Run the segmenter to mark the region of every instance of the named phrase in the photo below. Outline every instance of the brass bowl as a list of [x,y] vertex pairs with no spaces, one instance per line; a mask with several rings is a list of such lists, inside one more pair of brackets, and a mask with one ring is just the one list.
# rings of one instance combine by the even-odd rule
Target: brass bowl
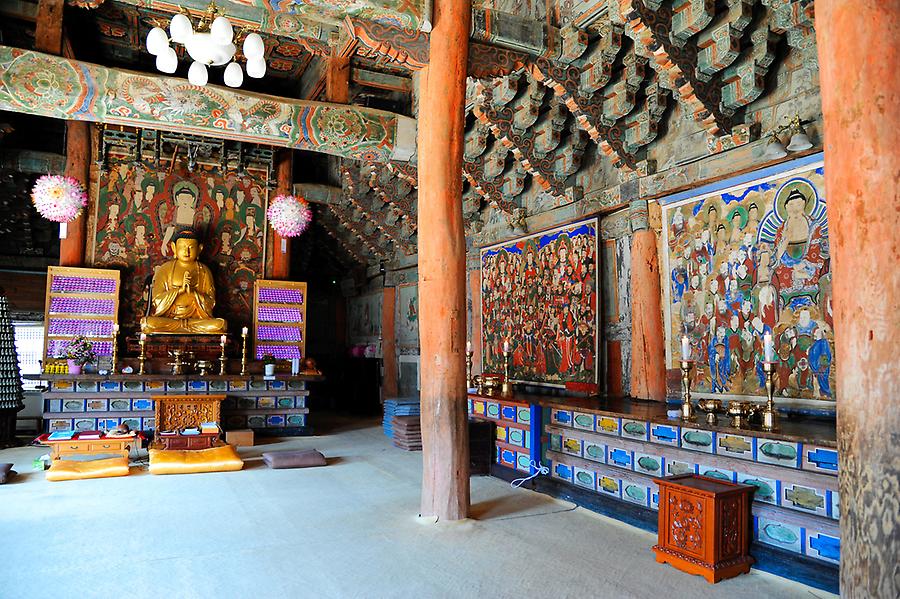
[[726,413],[732,417],[731,427],[736,428],[741,428],[745,425],[748,418],[752,411],[752,405],[748,402],[743,402],[731,401],[728,406]]
[[481,374],[481,384],[485,393],[493,393],[499,391],[502,385],[503,381],[502,375],[496,374]]
[[702,399],[697,402],[698,407],[707,414],[707,423],[713,425],[717,423],[717,418],[716,413],[722,411],[722,402],[718,399]]

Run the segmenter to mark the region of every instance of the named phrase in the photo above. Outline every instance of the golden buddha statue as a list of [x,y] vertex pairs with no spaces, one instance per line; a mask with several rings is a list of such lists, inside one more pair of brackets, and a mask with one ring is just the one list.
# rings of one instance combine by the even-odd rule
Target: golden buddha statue
[[212,312],[215,305],[215,287],[210,269],[198,261],[198,257],[203,248],[195,232],[186,228],[175,235],[169,245],[175,258],[158,267],[153,276],[151,285],[150,314],[141,319],[141,332],[149,334],[220,334],[226,331],[227,325],[224,319],[212,317]]

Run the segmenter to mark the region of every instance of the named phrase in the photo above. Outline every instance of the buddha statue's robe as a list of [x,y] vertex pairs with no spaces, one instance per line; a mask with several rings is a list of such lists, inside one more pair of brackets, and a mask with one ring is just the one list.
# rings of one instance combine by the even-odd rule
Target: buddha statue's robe
[[[141,331],[148,334],[221,334],[227,330],[227,324],[224,319],[213,317],[212,312],[215,305],[215,287],[210,269],[195,259],[186,262],[175,259],[161,265],[154,274],[151,286],[151,314],[141,319]],[[189,273],[189,291],[184,290],[185,273]]]

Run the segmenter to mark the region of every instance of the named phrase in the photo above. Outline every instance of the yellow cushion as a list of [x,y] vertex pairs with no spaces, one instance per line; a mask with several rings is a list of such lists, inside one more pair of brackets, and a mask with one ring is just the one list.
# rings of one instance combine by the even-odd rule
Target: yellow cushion
[[121,457],[84,461],[64,460],[58,459],[52,461],[50,468],[46,473],[46,479],[50,481],[59,481],[122,476],[127,476],[129,472],[128,459]]
[[168,474],[234,471],[242,469],[243,462],[231,445],[224,445],[219,447],[201,450],[171,450],[149,449],[149,456],[150,464],[149,469],[152,474]]

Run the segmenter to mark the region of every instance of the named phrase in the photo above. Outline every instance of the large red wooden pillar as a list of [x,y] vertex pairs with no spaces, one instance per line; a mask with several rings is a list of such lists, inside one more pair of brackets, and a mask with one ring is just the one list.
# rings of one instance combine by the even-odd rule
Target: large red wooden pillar
[[418,122],[418,237],[421,367],[421,422],[423,446],[423,476],[421,515],[453,520],[467,518],[469,509],[469,473],[466,413],[465,350],[466,340],[466,302],[465,241],[462,217],[462,159],[464,139],[464,108],[471,7],[470,0],[435,0],[433,10],[434,27],[431,33],[429,65],[421,71]]
[[[271,279],[288,279],[290,274],[290,239],[281,237],[274,229],[272,237],[274,245],[272,254]],[[276,155],[275,159],[276,195],[292,194],[293,154],[292,150],[281,150]]]
[[656,232],[649,228],[647,201],[632,202],[630,216],[633,233],[631,251],[632,337],[632,363],[630,383],[630,393],[632,397],[662,401],[666,400],[666,375],[664,337],[661,308],[661,287]]
[[897,190],[900,173],[900,118],[897,111],[900,89],[896,68],[900,55],[900,4],[896,2],[849,2],[842,0],[816,0],[815,11],[825,135],[825,176],[832,266],[841,520],[841,595],[850,598],[900,598],[900,454],[897,447],[897,432],[900,428],[900,296],[900,195]]

